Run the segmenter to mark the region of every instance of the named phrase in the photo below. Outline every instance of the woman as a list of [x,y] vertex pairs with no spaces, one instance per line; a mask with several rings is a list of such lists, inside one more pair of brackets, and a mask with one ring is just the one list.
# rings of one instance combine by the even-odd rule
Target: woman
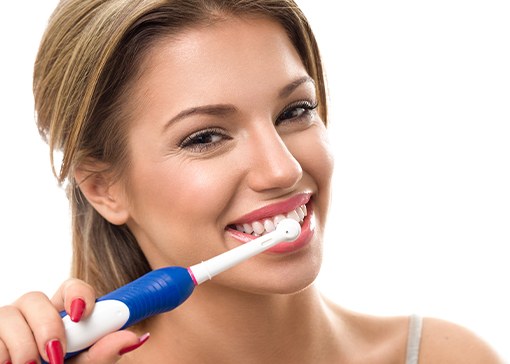
[[427,362],[498,363],[496,355],[476,337],[460,327],[433,319],[415,320],[408,317],[380,318],[351,313],[324,299],[313,284],[321,266],[322,240],[328,210],[333,163],[326,136],[327,113],[325,88],[318,48],[304,16],[292,1],[275,0],[239,1],[214,0],[170,1],[70,0],[61,2],[51,19],[35,64],[34,89],[39,129],[53,152],[62,151],[62,163],[55,172],[61,184],[66,182],[73,216],[73,279],[64,282],[52,300],[40,293],[25,294],[11,306],[0,308],[0,363],[37,362],[39,355],[51,363],[61,363],[66,344],[59,311],[65,309],[73,321],[83,320],[93,311],[95,298],[133,280],[150,270],[171,265],[187,266],[226,251],[270,230],[281,214],[300,219],[303,231],[295,244],[285,244],[256,257],[202,285],[184,305],[171,312],[150,319],[132,329],[108,335],[71,361],[77,363],[210,363],[404,363]]

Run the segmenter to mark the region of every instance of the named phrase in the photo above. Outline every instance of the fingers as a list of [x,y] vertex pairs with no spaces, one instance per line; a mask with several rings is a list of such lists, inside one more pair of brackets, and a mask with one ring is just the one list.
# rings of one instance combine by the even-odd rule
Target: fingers
[[0,308],[0,363],[8,362],[21,363],[27,363],[35,361],[39,358],[38,348],[31,330],[23,315],[16,306],[6,306]]
[[73,364],[109,364],[116,363],[122,356],[139,348],[148,340],[150,336],[148,333],[138,337],[135,333],[128,331],[119,331],[108,335],[101,339],[85,352],[81,354],[69,362]]
[[3,343],[4,342],[0,340],[0,363],[4,363],[2,364],[8,363],[12,363],[10,360],[9,351],[8,353],[7,346]]
[[69,279],[62,284],[56,293],[52,298],[52,302],[59,311],[65,310],[73,322],[78,322],[83,318],[88,317],[92,311],[96,298],[95,291],[89,284],[77,279]]
[[37,292],[32,292],[23,296],[12,305],[0,308],[0,338],[1,344],[0,350],[1,360],[16,363],[37,363],[40,355],[47,360],[49,356],[53,358],[52,363],[62,362],[64,328],[60,316],[49,299],[43,293]]
[[0,363],[6,363],[10,362],[10,358],[9,353],[7,349],[7,347],[4,342],[0,339]]
[[[21,297],[14,304],[0,308],[0,364],[9,363],[38,363],[40,357],[52,364],[63,363],[63,356],[66,351],[65,332],[64,325],[59,311],[65,310],[73,321],[77,322],[91,314],[95,303],[95,293],[92,287],[80,280],[72,279],[64,282],[51,300],[41,292],[32,292]],[[128,331],[121,331],[106,336],[100,340],[86,351],[74,358],[70,362],[81,364],[105,364],[116,363],[121,357],[143,345],[149,338],[148,334],[138,337],[135,333]]]
[[[101,339],[88,349],[69,361],[70,363],[85,364],[106,364],[115,363],[124,355],[142,346],[149,338],[148,334],[138,337],[135,333],[128,331],[120,331],[108,335]],[[52,299],[53,304],[57,307],[66,311],[74,322],[78,322],[82,319],[87,318],[91,313],[95,304],[96,295],[94,290],[91,286],[80,280],[75,279],[71,279],[63,283]]]
[[0,307],[0,364],[9,363],[38,363],[40,357],[53,364],[63,362],[63,353],[65,353],[65,334],[63,322],[59,312],[65,309],[70,316],[72,320],[76,322],[89,315],[94,307],[95,295],[93,288],[81,281],[74,279],[64,282],[51,300],[45,295],[39,292],[27,293],[11,305]]
[[[23,296],[15,302],[15,304],[26,323],[26,331],[23,337],[25,342],[30,339],[28,330],[31,330],[32,336],[35,341],[37,350],[45,360],[49,360],[52,364],[62,362],[63,353],[65,352],[65,333],[63,323],[58,311],[55,308],[51,301],[43,293],[37,292],[33,292]],[[10,353],[12,354],[11,346],[7,344]]]

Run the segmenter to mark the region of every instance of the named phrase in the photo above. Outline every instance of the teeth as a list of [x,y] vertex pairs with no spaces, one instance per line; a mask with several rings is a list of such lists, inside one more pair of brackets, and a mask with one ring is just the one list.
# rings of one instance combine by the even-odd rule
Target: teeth
[[303,222],[305,216],[307,216],[307,210],[305,205],[302,205],[286,214],[279,214],[272,218],[268,218],[261,221],[257,221],[250,223],[239,224],[235,225],[235,229],[239,231],[257,236],[262,235],[266,233],[274,231],[277,224],[282,220],[286,218],[289,218],[301,223]]
[[273,220],[274,222],[275,227],[278,223],[284,219],[285,219],[285,216],[281,214],[276,216],[275,216]]
[[253,232],[256,234],[260,235],[264,232],[265,228],[263,224],[261,222],[257,221],[254,221],[256,222],[252,223],[253,228]]
[[295,210],[298,215],[300,221],[302,221],[303,220],[305,215],[302,209],[301,208],[300,206],[299,208],[298,208]]
[[275,226],[272,220],[268,219],[266,219],[263,224],[266,231],[267,232],[271,232],[275,230]]
[[246,223],[242,225],[243,229],[243,230],[240,231],[244,231],[246,233],[251,234],[253,231],[254,230],[251,224],[246,224]]
[[294,210],[292,211],[291,212],[287,214],[287,218],[295,220],[296,222],[300,222],[300,219],[298,213]]

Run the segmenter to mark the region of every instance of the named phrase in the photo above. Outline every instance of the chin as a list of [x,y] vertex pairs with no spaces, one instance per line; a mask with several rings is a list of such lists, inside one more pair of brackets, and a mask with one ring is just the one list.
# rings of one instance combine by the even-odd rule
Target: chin
[[321,258],[313,259],[309,258],[306,264],[299,264],[301,265],[283,263],[278,267],[259,268],[256,272],[260,272],[254,277],[252,272],[247,275],[241,275],[237,276],[236,282],[232,282],[239,290],[255,294],[283,294],[285,295],[298,293],[306,289],[314,283],[319,273],[321,265]]
[[286,280],[275,286],[270,288],[270,294],[274,294],[289,295],[297,294],[305,290],[311,286],[315,281],[318,273],[311,277],[302,277],[299,279]]
[[315,281],[320,271],[322,264],[322,247],[321,240],[316,236],[311,243],[302,249],[294,252],[281,254],[263,254],[259,257],[255,257],[217,276],[210,281],[212,289],[216,289],[223,290],[223,294],[232,294],[244,292],[244,293],[258,295],[290,295],[298,293],[311,286]]

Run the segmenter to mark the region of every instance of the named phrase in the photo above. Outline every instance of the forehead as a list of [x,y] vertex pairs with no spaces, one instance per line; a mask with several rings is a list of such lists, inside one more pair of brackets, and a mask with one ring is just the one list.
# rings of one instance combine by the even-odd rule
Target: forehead
[[293,46],[282,26],[275,21],[263,18],[229,18],[211,25],[192,28],[184,31],[175,36],[160,39],[147,53],[142,63],[142,71],[134,86],[134,90],[146,100],[165,97],[170,97],[177,102],[184,102],[192,100],[203,102],[223,102],[228,98],[239,96],[240,91],[256,94],[262,92],[266,93],[273,88],[275,93],[289,82],[306,75],[306,71],[297,52]]

